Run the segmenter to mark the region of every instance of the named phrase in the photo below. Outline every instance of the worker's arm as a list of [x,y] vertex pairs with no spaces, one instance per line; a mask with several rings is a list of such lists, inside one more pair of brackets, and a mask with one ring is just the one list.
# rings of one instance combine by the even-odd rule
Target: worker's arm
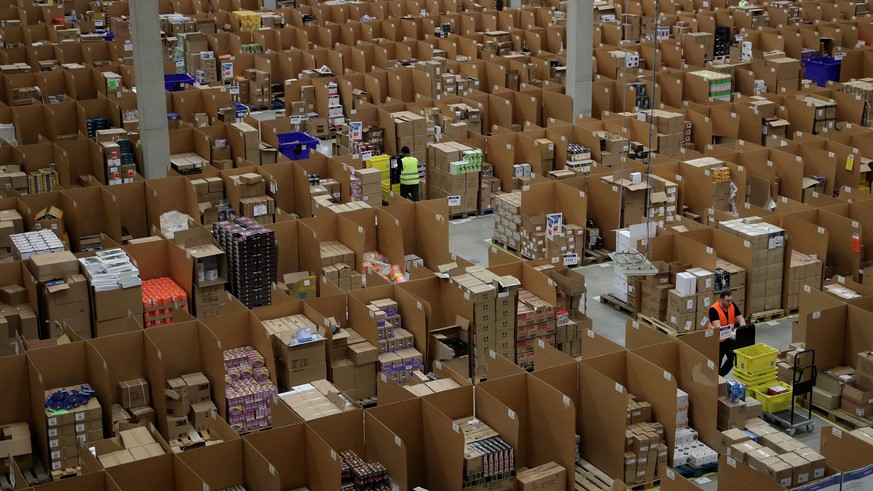
[[738,315],[737,314],[736,319],[740,327],[745,327],[747,324],[743,316],[742,315]]
[[715,329],[719,329],[722,327],[720,322],[720,318],[718,313],[712,306],[709,310],[709,317],[710,323]]

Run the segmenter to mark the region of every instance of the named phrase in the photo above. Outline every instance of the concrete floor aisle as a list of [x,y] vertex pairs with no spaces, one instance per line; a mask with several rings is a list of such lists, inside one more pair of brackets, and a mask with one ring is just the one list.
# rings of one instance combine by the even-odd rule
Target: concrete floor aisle
[[[612,287],[613,267],[612,262],[582,268],[588,289],[588,315],[593,321],[594,331],[621,345],[625,343],[625,326],[629,316],[599,301],[601,295],[609,292]],[[450,222],[450,251],[476,264],[486,266],[488,262],[488,250],[493,229],[493,215],[460,220]],[[792,328],[795,316],[774,321],[759,324],[756,331],[756,340],[779,349],[786,349],[791,342]],[[801,433],[796,436],[798,440],[817,451],[820,446],[820,428],[832,425],[828,420],[815,416],[816,429],[811,433]],[[717,490],[717,473],[697,479],[696,484],[704,490]]]

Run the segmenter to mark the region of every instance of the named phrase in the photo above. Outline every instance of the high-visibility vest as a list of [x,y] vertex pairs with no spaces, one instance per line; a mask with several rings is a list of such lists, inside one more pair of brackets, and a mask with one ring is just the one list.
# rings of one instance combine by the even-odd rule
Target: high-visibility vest
[[[728,340],[736,337],[734,325],[736,320],[736,307],[732,302],[726,313],[722,308],[719,301],[717,301],[710,307],[716,309],[721,326],[719,334],[719,343]],[[715,327],[710,321],[709,325],[709,329],[714,329]]]
[[746,7],[750,5],[749,1],[745,0],[740,0],[739,5],[739,7]]
[[418,159],[410,156],[402,157],[401,165],[400,185],[417,185],[420,183],[418,169]]

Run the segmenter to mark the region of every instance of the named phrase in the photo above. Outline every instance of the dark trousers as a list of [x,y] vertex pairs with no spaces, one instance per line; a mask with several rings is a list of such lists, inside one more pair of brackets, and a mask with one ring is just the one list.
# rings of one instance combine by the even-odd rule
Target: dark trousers
[[408,185],[400,184],[400,192],[401,196],[410,200],[414,202],[420,201],[420,195],[419,184]]
[[719,367],[719,375],[724,377],[730,372],[734,365],[734,360],[735,356],[734,351],[734,339],[727,339],[724,341],[719,343],[719,358],[717,362]]

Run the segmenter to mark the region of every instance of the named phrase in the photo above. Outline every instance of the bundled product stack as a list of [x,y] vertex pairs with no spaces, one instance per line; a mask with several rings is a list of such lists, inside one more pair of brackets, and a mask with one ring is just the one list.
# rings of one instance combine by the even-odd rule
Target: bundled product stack
[[167,427],[167,440],[179,440],[188,436],[189,432],[189,427],[198,432],[208,429],[211,416],[215,413],[216,408],[211,399],[210,383],[207,377],[200,372],[196,372],[167,380],[164,392]]
[[480,175],[483,163],[483,151],[455,142],[445,142],[431,145],[427,149],[427,160],[430,164],[428,178],[428,197],[432,199],[449,197],[449,215],[477,212],[479,204]]
[[28,194],[46,193],[55,190],[59,187],[59,176],[54,164],[50,164],[48,168],[43,168],[33,171],[28,174]]
[[556,314],[555,307],[527,290],[519,287],[516,319],[516,363],[520,366],[527,368],[533,366],[534,358],[534,347],[540,341],[552,346],[556,346]]
[[275,279],[277,260],[275,234],[271,229],[247,217],[239,217],[233,222],[216,222],[213,226],[213,234],[227,256],[230,288],[231,293],[248,308],[271,304],[271,284]]
[[186,152],[187,153],[174,154],[170,156],[170,167],[176,172],[181,175],[187,175],[200,174],[205,167],[209,165],[209,160],[196,153],[190,152]]
[[142,281],[142,303],[145,328],[173,323],[174,310],[178,309],[188,311],[188,295],[175,281],[168,277],[163,277],[154,279]]
[[135,379],[124,381],[118,383],[118,404],[112,405],[113,425],[113,431],[117,433],[118,426],[121,422],[138,424],[144,422],[150,422],[153,426],[157,424],[154,410],[151,406],[151,399],[148,381],[142,378]]
[[640,172],[631,172],[627,175],[623,175],[623,171],[617,171],[613,174],[601,177],[602,181],[621,189],[621,220],[622,228],[626,228],[632,225],[639,224],[645,222],[646,212],[646,202],[650,192],[651,188],[648,183],[647,175]]
[[[493,195],[493,203],[495,211],[493,242],[515,250],[520,250],[522,242],[520,232],[521,228],[521,201],[522,197],[520,191],[513,191]],[[542,231],[530,230],[534,233],[544,233],[544,226]]]
[[[482,124],[481,113],[479,109],[468,105],[464,103],[454,103],[446,105],[453,113],[453,118],[446,118],[438,113],[434,116],[435,122],[438,122],[442,133],[454,139],[457,137],[466,138],[468,130],[477,133],[482,133]],[[472,78],[468,78],[468,89],[479,89],[479,79]]]
[[46,424],[49,453],[49,467],[54,481],[79,473],[79,442],[91,443],[103,439],[102,412],[101,406],[93,389],[86,384],[69,387],[47,390],[44,395]]
[[354,171],[351,177],[351,195],[353,201],[363,201],[372,206],[381,206],[382,202],[382,189],[381,185],[382,179],[382,173],[379,169],[371,168],[367,168]]
[[652,109],[645,112],[647,122],[654,124],[657,132],[656,139],[656,148],[659,154],[670,156],[677,155],[686,141],[686,122],[683,114],[660,110],[656,109]]
[[845,384],[842,388],[840,404],[840,408],[854,416],[865,418],[869,418],[873,417],[873,374],[873,351],[865,351],[857,354],[856,359],[856,368],[852,382]]
[[340,452],[341,480],[341,490],[346,491],[390,491],[392,488],[392,482],[388,475],[386,467],[380,463],[368,463],[350,450]]
[[695,90],[700,90],[698,97],[730,102],[732,94],[732,79],[731,75],[705,70],[688,73]]
[[193,67],[194,69],[194,77],[196,82],[201,85],[219,85],[217,66],[217,61],[214,52],[210,51],[201,51],[197,60],[197,67],[188,66],[189,73]]
[[334,82],[329,82],[324,85],[327,91],[328,101],[327,100],[328,109],[328,123],[329,131],[332,133],[340,131],[345,121],[345,115],[344,110],[338,90],[338,85]]
[[286,390],[298,385],[326,378],[327,372],[325,345],[325,336],[319,333],[323,331],[304,315],[298,314],[262,322],[267,332],[271,337],[278,367],[277,380],[281,389]]
[[595,164],[591,156],[591,150],[586,146],[576,143],[568,143],[567,157],[564,168],[571,170],[578,174],[587,175],[591,172],[591,169]]
[[266,194],[266,182],[260,174],[254,173],[247,173],[231,177],[234,189],[239,193],[239,216],[247,217],[261,224],[269,224],[274,222],[275,204],[274,199]]
[[862,96],[864,100],[864,108],[861,119],[861,126],[869,126],[873,119],[873,112],[871,112],[871,102],[873,102],[873,78],[862,78],[855,80],[847,81],[841,84],[841,91]]
[[515,489],[515,477],[516,472],[514,448],[501,438],[499,434],[481,420],[471,417],[457,420],[452,424],[464,435],[464,469],[462,489],[478,489],[487,484],[489,490],[500,491],[510,491]]
[[113,185],[132,182],[136,174],[136,164],[132,145],[127,131],[122,129],[105,129],[96,131],[96,138],[102,152],[104,163],[104,169],[106,177],[106,184]]
[[821,289],[823,265],[822,261],[815,257],[808,255],[796,250],[792,250],[791,255],[787,281],[783,292],[782,303],[782,308],[789,311],[795,310],[799,308],[799,294],[806,287],[817,289]]
[[574,358],[582,356],[582,341],[584,336],[588,329],[585,325],[578,323],[570,318],[570,314],[564,310],[557,311],[556,321],[557,325],[556,330],[556,342],[555,346],[561,351]]
[[240,10],[238,11],[233,11],[232,14],[236,22],[238,22],[241,31],[256,31],[262,27],[262,18],[260,13],[247,10]]
[[814,107],[813,126],[812,134],[819,134],[826,129],[834,129],[837,119],[836,115],[837,105],[834,100],[808,96],[797,96],[797,98],[805,102],[809,106]]
[[398,304],[393,299],[382,299],[371,301],[367,306],[371,317],[375,320],[378,345],[377,368],[381,373],[402,385],[406,384],[413,371],[420,371],[423,365],[423,355],[415,348],[413,335],[403,328]]
[[722,432],[722,439],[726,454],[738,462],[742,462],[750,468],[772,479],[784,488],[791,488],[813,482],[824,477],[826,472],[826,460],[822,455],[796,440],[774,429],[759,418],[750,421],[745,431],[733,430]]
[[668,312],[670,293],[668,292],[675,290],[675,285],[670,282],[670,272],[643,277],[641,284],[641,295],[642,297],[640,311],[641,314],[665,322],[668,318]]
[[575,224],[565,223],[562,212],[529,216],[521,213],[522,192],[517,190],[510,193],[494,194],[495,220],[493,241],[508,248],[514,249],[525,258],[534,259],[542,259],[561,258],[561,263],[570,266],[581,265],[585,245],[584,241],[585,227]]
[[250,346],[245,346],[224,351],[225,381],[225,394],[227,406],[227,423],[238,433],[253,431],[272,426],[271,409],[272,396],[277,393],[277,389],[271,378],[263,356],[254,348]]
[[29,269],[37,283],[37,291],[39,303],[39,316],[42,323],[42,338],[58,338],[62,333],[63,324],[67,324],[74,332],[85,338],[91,338],[91,312],[88,283],[84,276],[79,273],[79,265],[75,256],[67,251],[32,256],[29,261]]
[[673,465],[675,467],[686,465],[694,469],[703,468],[717,464],[719,456],[717,452],[709,447],[699,440],[697,431],[689,426],[689,395],[677,387],[677,395],[676,432],[674,442]]
[[320,256],[322,260],[322,267],[340,263],[349,264],[354,264],[355,260],[355,253],[341,242],[337,241],[320,242]]
[[[376,374],[379,349],[365,339],[352,329],[341,330],[337,325],[332,340],[332,354],[331,371],[333,383],[351,399],[356,401],[371,398],[376,394]],[[410,346],[407,334],[400,329],[394,333],[396,339],[401,339],[400,344]]]
[[308,421],[355,409],[357,407],[347,399],[338,388],[326,380],[317,380],[310,383],[292,387],[288,392],[281,393],[278,397],[302,419]]
[[745,298],[746,294],[745,285],[745,278],[746,274],[745,269],[727,261],[721,259],[717,259],[716,266],[714,273],[714,297],[717,298],[722,291],[727,290],[731,291],[733,298],[733,302],[739,307],[742,312],[746,313],[745,304]]
[[128,315],[141,315],[143,307],[142,300],[142,281],[139,276],[139,271],[132,263],[124,249],[111,249],[97,252],[95,256],[79,259],[80,266],[91,287],[91,304],[93,308],[93,328],[95,337],[113,333],[116,324],[125,322]]
[[57,234],[48,229],[43,229],[38,231],[20,233],[11,235],[10,239],[12,251],[15,258],[22,261],[30,259],[34,255],[51,253],[65,251],[64,243],[59,239]]
[[746,296],[747,300],[744,313],[747,317],[753,314],[769,310],[780,309],[782,294],[785,242],[784,230],[779,227],[763,222],[760,217],[751,217],[747,218],[719,222],[719,229],[740,237],[750,243],[753,254],[752,269],[747,274]]
[[624,481],[629,485],[651,483],[659,477],[657,473],[662,466],[667,465],[668,454],[663,425],[652,421],[653,415],[652,406],[647,402],[638,400],[635,396],[630,394],[627,412],[627,426],[624,459]]

